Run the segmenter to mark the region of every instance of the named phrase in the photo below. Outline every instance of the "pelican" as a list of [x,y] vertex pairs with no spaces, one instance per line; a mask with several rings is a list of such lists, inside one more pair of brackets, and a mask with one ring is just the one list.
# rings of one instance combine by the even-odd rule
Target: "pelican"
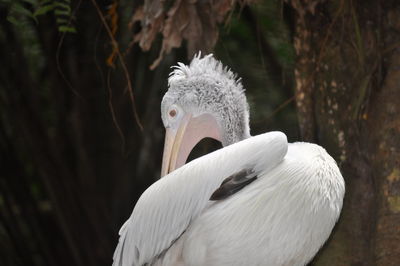
[[[163,177],[148,188],[138,200],[130,217],[121,228],[119,242],[113,256],[114,266],[169,265],[186,266],[304,265],[310,261],[328,238],[340,214],[345,190],[344,180],[334,159],[321,147],[315,144],[301,142],[289,144],[283,132],[270,132],[250,137],[249,122],[249,109],[240,79],[211,55],[203,57],[197,54],[188,66],[179,62],[170,75],[168,82],[168,90],[162,100],[161,113],[166,132],[161,173]],[[185,164],[191,149],[206,136],[220,141],[224,147]]]

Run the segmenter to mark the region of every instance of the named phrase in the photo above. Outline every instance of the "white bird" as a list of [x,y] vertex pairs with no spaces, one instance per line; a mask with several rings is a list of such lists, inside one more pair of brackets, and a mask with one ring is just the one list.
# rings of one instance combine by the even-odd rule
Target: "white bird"
[[[120,229],[120,240],[113,257],[115,266],[168,265],[195,266],[230,265],[304,265],[312,259],[329,236],[340,214],[345,190],[344,180],[333,158],[319,145],[308,143],[288,144],[285,134],[278,132],[271,132],[252,137],[249,133],[249,121],[248,106],[240,80],[211,55],[203,57],[194,57],[189,67],[179,62],[169,77],[169,88],[163,99],[161,109],[166,135],[162,167],[162,178],[149,187],[140,197],[131,216]],[[211,137],[222,142],[223,148],[192,161],[184,165],[192,148],[204,137]]]

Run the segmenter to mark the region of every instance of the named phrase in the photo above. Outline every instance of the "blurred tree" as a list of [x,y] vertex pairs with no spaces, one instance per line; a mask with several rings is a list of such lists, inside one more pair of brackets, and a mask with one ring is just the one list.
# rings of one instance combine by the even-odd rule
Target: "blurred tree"
[[400,49],[400,2],[372,0],[368,1],[343,0],[327,1],[305,1],[295,0],[290,2],[296,12],[294,45],[297,56],[295,73],[296,85],[296,100],[301,132],[304,140],[320,143],[338,160],[346,180],[347,190],[341,219],[331,239],[320,254],[314,261],[314,265],[400,265],[400,104]]

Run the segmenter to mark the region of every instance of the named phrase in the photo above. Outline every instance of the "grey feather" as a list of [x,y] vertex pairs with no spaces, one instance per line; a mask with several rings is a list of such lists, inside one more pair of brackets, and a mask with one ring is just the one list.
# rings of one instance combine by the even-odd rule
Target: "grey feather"
[[219,188],[211,195],[210,200],[215,201],[224,199],[234,194],[239,191],[252,182],[257,179],[257,175],[255,173],[252,169],[244,169],[230,176],[224,180]]
[[183,108],[186,112],[190,112],[195,116],[207,113],[212,114],[215,118],[221,129],[222,141],[223,147],[250,137],[249,120],[249,108],[241,81],[232,71],[222,65],[222,63],[214,58],[212,54],[206,56],[200,59],[200,54],[191,61],[189,67],[179,62],[174,68],[169,78],[169,87],[167,92],[164,96],[161,105],[161,114],[165,125],[167,110],[170,105],[177,104]]

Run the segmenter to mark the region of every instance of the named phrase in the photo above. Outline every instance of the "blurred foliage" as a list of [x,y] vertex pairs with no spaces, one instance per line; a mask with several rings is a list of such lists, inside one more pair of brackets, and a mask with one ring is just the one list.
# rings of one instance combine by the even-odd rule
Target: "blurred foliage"
[[0,5],[6,5],[9,10],[9,12],[7,16],[7,20],[11,23],[23,29],[24,25],[26,27],[26,18],[32,19],[38,24],[38,17],[44,15],[48,13],[52,13],[54,15],[59,32],[66,32],[75,33],[76,30],[72,23],[73,18],[71,10],[71,0],[0,0]]
[[[0,54],[3,63],[0,75],[0,265],[109,265],[117,242],[117,230],[129,216],[138,197],[159,176],[163,138],[163,131],[159,110],[161,99],[167,88],[167,79],[170,67],[178,61],[188,63],[186,42],[181,48],[172,50],[153,72],[148,68],[158,56],[162,43],[161,35],[156,36],[154,45],[145,53],[136,45],[131,44],[132,35],[140,30],[138,23],[128,28],[129,22],[140,1],[118,0],[118,28],[114,36],[128,66],[138,111],[144,127],[143,133],[135,123],[127,91],[126,81],[120,63],[116,59],[114,69],[107,66],[106,61],[112,52],[110,40],[91,1],[25,0],[0,0]],[[250,7],[236,7],[228,22],[219,28],[219,38],[214,52],[217,58],[227,65],[242,78],[251,109],[252,134],[273,130],[283,130],[292,141],[300,138],[293,98],[293,68],[294,54],[291,42],[291,32],[286,7],[281,0],[258,1]],[[203,141],[190,157],[197,157],[219,146],[215,142]],[[104,1],[100,7],[106,15],[112,2]]]
[[259,134],[266,131],[275,130],[282,130],[287,134],[290,141],[295,141],[299,139],[298,127],[293,95],[294,76],[293,71],[295,55],[291,42],[291,34],[288,23],[284,16],[282,1],[261,1],[249,7],[245,7],[234,14],[228,24],[221,29],[221,35],[215,50],[218,58],[239,74],[244,85],[250,106],[251,115],[250,119],[253,134]]

